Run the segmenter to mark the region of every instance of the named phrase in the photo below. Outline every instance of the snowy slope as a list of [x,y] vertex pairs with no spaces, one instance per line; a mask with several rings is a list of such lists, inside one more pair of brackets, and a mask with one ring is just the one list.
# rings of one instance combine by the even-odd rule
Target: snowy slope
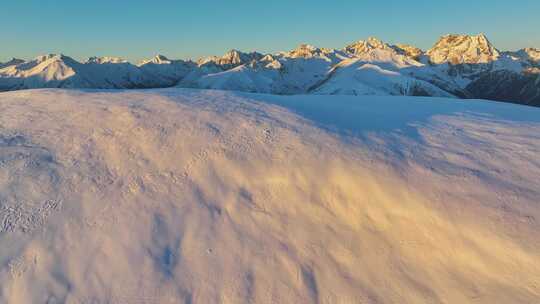
[[177,60],[171,60],[163,55],[156,55],[153,59],[142,61],[138,66],[142,71],[144,73],[148,75],[153,79],[159,82],[160,86],[166,87],[175,85],[195,69],[195,63],[189,61]]
[[194,87],[205,89],[214,89],[240,91],[248,92],[269,93],[279,93],[280,89],[279,85],[281,78],[280,70],[254,64],[250,64],[248,65],[242,65],[226,71],[205,75],[196,80]]
[[30,61],[8,66],[0,69],[0,90],[6,90],[28,88],[53,87],[70,87],[74,82],[78,82],[81,87],[87,87],[79,80],[72,81],[76,75],[75,68],[80,64],[67,56],[50,54],[50,55],[39,56]]
[[317,94],[340,95],[389,95],[422,96],[449,97],[453,97],[451,94],[427,82],[411,77],[400,74],[399,71],[389,70],[382,68],[378,65],[372,64],[359,59],[342,64],[336,67],[330,78],[311,92]]
[[540,109],[483,101],[464,101],[440,98],[352,96],[282,96],[181,89],[120,91],[36,90],[0,93],[0,295],[0,303],[468,303],[536,303],[540,297],[540,220],[540,157]]

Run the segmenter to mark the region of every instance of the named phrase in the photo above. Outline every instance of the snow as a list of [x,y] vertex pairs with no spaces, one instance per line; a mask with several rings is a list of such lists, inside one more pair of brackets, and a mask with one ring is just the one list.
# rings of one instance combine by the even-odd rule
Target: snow
[[104,57],[92,57],[88,58],[86,62],[84,63],[88,63],[93,64],[91,63],[98,64],[106,64],[110,63],[117,64],[127,63],[128,61],[124,59],[119,57],[114,57],[106,56]]
[[510,56],[516,57],[516,59],[527,60],[537,64],[540,63],[540,49],[532,48],[527,48],[514,52],[510,52]]
[[181,80],[191,73],[195,65],[193,62],[180,60],[169,60],[166,56],[157,54],[153,59],[143,61],[138,66],[142,73],[150,76],[148,77],[157,82],[159,86],[166,87],[174,86]]
[[540,179],[540,109],[494,102],[435,98],[372,96],[281,96],[206,90],[164,89],[119,91],[77,90],[34,90],[0,93],[0,298],[0,303],[475,303],[535,303],[540,297],[540,221]]
[[[300,94],[400,95],[427,95],[435,97],[486,98],[535,105],[539,104],[537,82],[529,75],[539,68],[540,50],[529,48],[514,52],[499,52],[484,35],[445,35],[427,52],[407,44],[390,45],[377,38],[372,37],[352,43],[342,49],[321,48],[303,43],[293,50],[271,54],[263,54],[256,52],[243,52],[234,49],[221,56],[206,57],[196,61],[172,60],[163,55],[158,55],[134,65],[118,57],[92,57],[82,63],[63,55],[44,55],[29,61],[13,60],[7,63],[0,63],[0,91],[40,88],[132,89],[173,87],[214,89],[287,95]],[[479,91],[475,88],[488,88]]]
[[428,55],[431,62],[438,64],[449,62],[453,64],[469,64],[488,63],[497,60],[500,55],[499,51],[493,46],[484,34],[474,35],[458,35],[450,34],[444,36],[437,42],[433,48],[427,51],[426,55]]
[[312,92],[316,94],[341,95],[420,95],[443,97],[453,97],[453,95],[428,82],[407,75],[407,70],[417,68],[422,65],[418,63],[411,63],[403,56],[387,50],[374,50],[355,59],[348,60],[341,63],[334,68],[329,77],[318,85]]
[[146,74],[136,66],[119,58],[113,57],[91,57],[86,62],[81,63],[67,56],[63,55],[49,54],[50,55],[40,56],[30,61],[10,66],[0,69],[0,90],[12,90],[27,89],[49,87],[53,88],[57,87],[64,88],[131,88],[158,87],[162,84],[150,74]]

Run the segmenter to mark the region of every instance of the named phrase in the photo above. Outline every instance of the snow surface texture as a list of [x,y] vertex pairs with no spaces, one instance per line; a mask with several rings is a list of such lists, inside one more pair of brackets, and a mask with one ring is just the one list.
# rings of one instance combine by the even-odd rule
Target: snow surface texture
[[411,97],[281,96],[182,89],[140,91],[90,91],[37,90],[0,93],[0,303],[502,303],[538,303],[540,299],[540,179],[540,109],[490,102]]
[[160,54],[135,66],[119,57],[93,57],[82,63],[63,55],[46,55],[27,61],[16,59],[0,64],[0,91],[5,91],[36,88],[83,88],[120,89],[177,87],[227,90],[288,95],[297,94],[378,95],[394,95],[477,98],[508,101],[531,105],[540,106],[540,50],[529,48],[514,52],[499,52],[483,34],[474,36],[468,35],[445,35],[427,52],[413,46],[403,44],[391,45],[373,37],[355,42],[339,50],[315,47],[304,43],[292,51],[274,54],[246,53],[233,49],[222,57],[214,56],[200,59],[196,62],[170,59]]

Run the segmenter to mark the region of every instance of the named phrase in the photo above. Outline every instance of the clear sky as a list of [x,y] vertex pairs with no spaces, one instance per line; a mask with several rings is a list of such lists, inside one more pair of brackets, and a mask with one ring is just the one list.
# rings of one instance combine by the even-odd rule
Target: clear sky
[[25,59],[48,53],[64,53],[80,60],[90,56],[119,56],[135,61],[161,53],[172,58],[196,58],[209,55],[219,55],[232,48],[248,51],[272,52],[292,49],[302,42],[324,47],[340,48],[350,42],[372,36],[376,36],[389,43],[404,42],[427,49],[442,35],[448,33],[485,33],[498,49],[513,50],[525,47],[540,47],[540,0],[450,0],[329,0],[325,1],[289,0],[204,0],[182,1],[160,0],[7,0],[0,3],[0,62],[16,56]]

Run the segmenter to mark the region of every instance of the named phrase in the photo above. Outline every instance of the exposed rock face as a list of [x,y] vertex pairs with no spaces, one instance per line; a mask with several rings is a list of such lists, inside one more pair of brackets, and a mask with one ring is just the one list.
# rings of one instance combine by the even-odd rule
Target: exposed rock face
[[24,60],[15,58],[12,58],[10,61],[3,63],[0,62],[0,69],[2,69],[11,66],[17,65],[25,62]]
[[301,44],[299,47],[292,51],[288,53],[288,57],[295,58],[311,58],[319,55],[323,53],[323,50],[314,46],[307,44]]
[[532,48],[526,48],[520,50],[516,52],[510,52],[509,55],[512,56],[516,57],[517,59],[529,61],[531,63],[535,65],[540,65],[540,49]]
[[474,36],[466,35],[457,35],[451,34],[444,36],[436,43],[434,47],[427,51],[430,62],[437,64],[447,63],[454,64],[469,64],[488,63],[497,60],[500,55],[499,51],[490,43],[486,36],[482,34]]
[[345,47],[345,51],[352,54],[357,55],[363,54],[375,49],[381,49],[390,50],[391,48],[389,45],[374,37],[370,37],[366,40],[361,40],[349,45]]
[[424,51],[421,49],[410,45],[404,44],[397,44],[392,46],[392,48],[401,54],[407,56],[416,60],[419,60],[422,55],[424,55]]
[[250,62],[254,60],[260,60],[263,56],[262,54],[255,52],[247,53],[241,52],[237,50],[232,50],[228,52],[223,56],[219,57],[215,56],[204,58],[198,61],[198,65],[202,66],[210,64],[216,65],[221,67],[224,69],[228,69],[236,67]]
[[112,63],[110,64],[128,63],[128,61],[122,58],[118,57],[110,57],[107,56],[103,57],[90,57],[86,62],[86,63],[105,64]]

